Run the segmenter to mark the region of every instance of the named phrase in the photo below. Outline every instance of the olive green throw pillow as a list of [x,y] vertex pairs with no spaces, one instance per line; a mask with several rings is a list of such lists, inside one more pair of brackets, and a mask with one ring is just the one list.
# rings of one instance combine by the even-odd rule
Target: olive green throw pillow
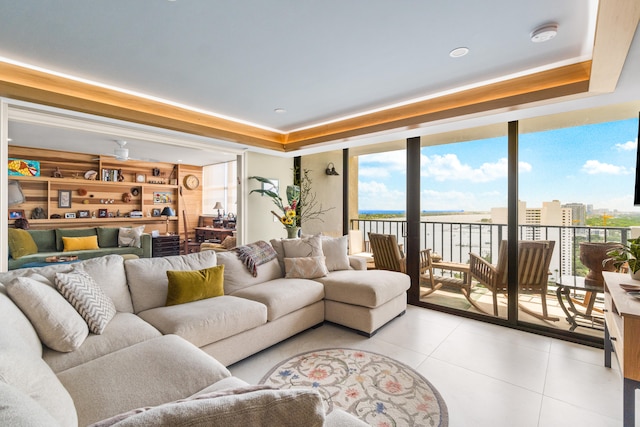
[[168,290],[166,306],[176,305],[185,303],[224,295],[224,287],[223,283],[224,265],[220,265],[196,271],[167,271],[168,283]]
[[8,243],[11,255],[14,260],[24,256],[37,253],[38,252],[38,248],[30,233],[27,230],[8,228]]

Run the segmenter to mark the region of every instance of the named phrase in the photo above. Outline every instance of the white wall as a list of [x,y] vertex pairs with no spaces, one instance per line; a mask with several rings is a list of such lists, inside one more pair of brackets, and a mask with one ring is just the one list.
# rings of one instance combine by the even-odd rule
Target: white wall
[[246,193],[246,220],[244,238],[244,242],[249,243],[259,240],[269,241],[269,239],[286,237],[286,231],[279,221],[274,221],[274,217],[270,212],[271,210],[278,211],[271,198],[255,193],[249,195],[250,190],[262,188],[258,181],[247,179],[251,176],[259,176],[270,179],[278,179],[280,196],[286,204],[286,186],[293,184],[293,159],[273,156],[258,153],[246,152],[246,164],[247,170],[243,188]]
[[[306,234],[316,234],[320,232],[326,235],[335,236],[342,236],[343,204],[342,193],[344,174],[342,162],[342,150],[331,151],[302,157],[301,162],[302,170],[307,169],[312,171],[309,175],[312,180],[312,191],[316,192],[318,202],[322,204],[323,209],[333,208],[321,217],[323,221],[312,221],[302,224],[302,231]],[[326,175],[327,164],[331,162],[335,165],[336,171],[341,175],[337,176]]]

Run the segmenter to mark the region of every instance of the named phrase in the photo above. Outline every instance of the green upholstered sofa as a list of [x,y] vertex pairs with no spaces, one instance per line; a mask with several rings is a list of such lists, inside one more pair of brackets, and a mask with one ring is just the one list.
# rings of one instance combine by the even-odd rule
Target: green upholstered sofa
[[[11,270],[24,267],[32,267],[45,262],[46,257],[57,256],[77,256],[80,261],[110,254],[134,254],[141,258],[150,258],[152,254],[151,234],[142,234],[140,240],[140,247],[119,247],[118,243],[119,227],[92,227],[90,228],[34,230],[28,230],[37,247],[38,252],[14,259],[11,253],[8,262],[8,269]],[[95,250],[64,251],[62,237],[83,237],[97,235],[99,249]]]

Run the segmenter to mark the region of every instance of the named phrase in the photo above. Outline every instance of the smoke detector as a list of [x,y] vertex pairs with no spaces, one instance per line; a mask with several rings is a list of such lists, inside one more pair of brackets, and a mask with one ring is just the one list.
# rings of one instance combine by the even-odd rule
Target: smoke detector
[[557,34],[558,29],[558,25],[554,23],[550,24],[546,24],[541,26],[537,28],[530,34],[530,38],[532,42],[536,43],[540,43],[548,41],[554,38]]

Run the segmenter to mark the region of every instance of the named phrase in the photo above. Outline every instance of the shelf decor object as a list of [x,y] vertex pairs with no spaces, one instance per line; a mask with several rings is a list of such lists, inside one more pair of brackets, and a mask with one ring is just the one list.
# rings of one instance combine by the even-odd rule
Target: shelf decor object
[[8,161],[8,176],[40,176],[40,162],[33,160],[25,160],[21,159],[9,158]]
[[71,194],[71,190],[59,190],[58,193],[58,208],[71,208],[72,200]]

